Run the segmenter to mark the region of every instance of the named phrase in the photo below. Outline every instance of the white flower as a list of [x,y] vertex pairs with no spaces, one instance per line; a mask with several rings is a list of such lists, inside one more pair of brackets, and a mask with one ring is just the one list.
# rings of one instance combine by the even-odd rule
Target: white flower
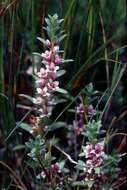
[[45,179],[46,175],[44,171],[43,170],[40,174],[41,177]]
[[37,88],[36,90],[38,94],[42,94],[43,92],[44,91],[40,88]]
[[59,50],[59,46],[57,44],[56,46],[54,46],[53,50],[56,54]]
[[38,105],[42,103],[43,101],[44,100],[40,97],[38,96],[35,98],[33,98],[33,103]]

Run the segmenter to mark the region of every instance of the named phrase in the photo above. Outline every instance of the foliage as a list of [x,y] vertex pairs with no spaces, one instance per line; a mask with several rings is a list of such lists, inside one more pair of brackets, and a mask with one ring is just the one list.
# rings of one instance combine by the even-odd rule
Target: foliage
[[[115,4],[111,1],[89,0],[78,0],[54,1],[38,0],[38,4],[35,0],[30,1],[22,0],[23,1],[3,0],[0,4],[0,127],[0,189],[48,189],[52,190],[73,189],[99,189],[104,190],[124,188],[126,172],[124,160],[126,157],[125,153],[126,139],[126,86],[124,78],[126,71],[126,32],[125,28],[126,22],[126,0],[122,2],[119,0]],[[58,19],[61,17],[65,19]]]

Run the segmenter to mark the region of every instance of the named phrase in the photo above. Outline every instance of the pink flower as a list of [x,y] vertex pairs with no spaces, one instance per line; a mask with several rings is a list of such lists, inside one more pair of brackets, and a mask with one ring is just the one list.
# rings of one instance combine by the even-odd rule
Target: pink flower
[[58,87],[59,89],[59,82],[58,81],[54,81],[50,80],[47,85],[49,90],[53,91],[57,89]]
[[58,65],[61,63],[61,59],[57,53],[55,56],[55,64]]
[[41,68],[39,72],[36,73],[39,78],[45,78],[46,80],[47,76],[47,71],[43,68]]
[[96,113],[96,112],[91,104],[90,106],[89,104],[88,108],[87,113],[88,111],[88,116],[91,117],[95,115]]
[[95,145],[90,144],[85,147],[85,153],[86,157],[87,161],[86,159],[86,163],[90,169],[91,168],[102,166],[101,165],[103,161],[103,152],[104,154],[103,150],[103,146],[100,144],[98,143]]
[[56,173],[60,173],[61,172],[61,168],[59,163],[57,161],[55,164],[52,164],[51,169],[52,167],[52,171]]
[[85,114],[89,117],[91,117],[96,114],[96,112],[93,107],[92,105],[86,106],[88,105],[84,106],[82,103],[77,107],[76,112],[77,113],[81,116],[79,117],[83,117],[84,113]]
[[82,103],[77,107],[76,112],[77,113],[80,115],[84,114],[85,113],[85,109],[83,104]]
[[103,146],[98,143],[98,144],[95,145],[95,150],[96,154],[98,154],[102,153],[103,149],[104,150]]
[[86,146],[85,149],[86,158],[92,157],[91,156],[92,152],[94,155],[95,152],[93,148],[93,146],[94,145],[90,144]]
[[73,123],[74,128],[76,135],[80,135],[84,128],[84,124],[82,119],[81,119],[78,121],[75,120]]
[[44,79],[40,79],[36,81],[37,86],[40,88],[44,88],[45,84],[45,80]]
[[40,108],[38,108],[38,111],[43,115],[47,115],[47,116],[51,115],[51,106],[49,106],[49,101],[50,103],[53,96],[53,92],[57,89],[59,88],[59,83],[56,79],[57,75],[57,71],[59,70],[59,66],[56,66],[60,64],[61,60],[58,53],[59,53],[59,46],[57,45],[51,44],[53,43],[48,40],[46,40],[46,45],[49,49],[45,51],[42,55],[41,53],[43,61],[42,59],[43,66],[36,74],[38,78],[36,81],[36,95],[37,97],[33,99],[33,102],[39,107],[40,104]]
[[51,60],[52,54],[52,52],[47,50],[45,52],[41,54],[45,61],[47,61],[47,65]]
[[53,52],[56,53],[59,51],[59,46],[57,44],[55,47],[54,45]]
[[44,180],[46,177],[46,175],[44,171],[43,170],[40,174],[40,175]]

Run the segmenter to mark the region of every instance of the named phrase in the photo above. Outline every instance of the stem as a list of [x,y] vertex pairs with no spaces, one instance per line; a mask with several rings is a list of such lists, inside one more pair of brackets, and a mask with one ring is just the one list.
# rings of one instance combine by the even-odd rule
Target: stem
[[39,158],[41,157],[40,154],[36,154],[36,156],[41,166],[44,171],[45,174],[48,179],[49,179],[49,174],[43,164],[41,159]]
[[26,186],[24,184],[21,180],[15,173],[7,164],[2,161],[0,161],[0,164],[4,166],[5,168],[9,170],[9,172],[13,175],[15,183],[19,186],[22,187],[22,190],[27,190]]

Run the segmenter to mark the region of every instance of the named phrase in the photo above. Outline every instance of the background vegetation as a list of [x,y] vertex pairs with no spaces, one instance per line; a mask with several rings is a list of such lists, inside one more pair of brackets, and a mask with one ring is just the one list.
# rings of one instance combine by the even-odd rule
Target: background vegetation
[[[97,95],[101,98],[101,96],[105,95],[98,108],[102,111],[103,129],[108,130],[110,126],[113,131],[118,131],[119,135],[113,137],[110,143],[109,152],[115,147],[121,153],[125,153],[127,122],[126,118],[127,98],[126,68],[127,56],[127,8],[127,4],[126,0],[75,0],[1,0],[0,3],[0,182],[1,189],[15,189],[12,185],[16,174],[20,173],[16,179],[20,184],[24,183],[28,188],[35,189],[33,177],[28,165],[26,156],[27,152],[23,144],[29,139],[29,134],[21,129],[19,123],[25,122],[29,122],[29,116],[31,113],[30,102],[18,94],[23,94],[32,95],[34,85],[30,70],[36,63],[31,54],[36,51],[41,53],[45,48],[37,41],[36,36],[42,37],[46,35],[42,27],[44,24],[44,18],[49,14],[57,13],[60,18],[64,18],[63,27],[68,35],[61,45],[64,51],[64,58],[70,58],[75,61],[67,63],[63,66],[66,70],[66,74],[59,80],[62,87],[69,91],[69,95],[77,98],[88,83],[92,82]],[[67,103],[57,107],[52,116],[54,119],[61,120],[68,122],[72,120],[68,115],[66,111],[74,100],[70,98]],[[63,147],[66,147],[64,135],[60,135],[60,131],[57,131],[59,137],[63,143]],[[125,189],[124,180],[117,183],[121,189]],[[123,169],[125,165],[125,159],[122,159],[121,166]],[[93,102],[96,106],[96,96]],[[126,170],[121,177],[124,178]]]

